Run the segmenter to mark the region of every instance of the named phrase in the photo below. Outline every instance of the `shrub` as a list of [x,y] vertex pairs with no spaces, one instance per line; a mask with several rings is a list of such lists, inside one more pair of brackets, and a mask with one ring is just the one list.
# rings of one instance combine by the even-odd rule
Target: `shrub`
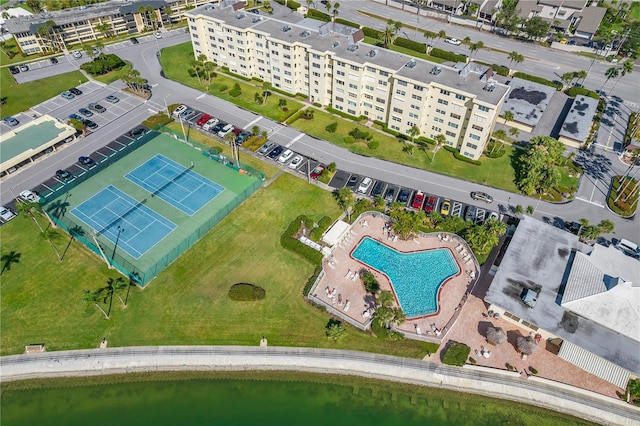
[[316,9],[309,9],[307,13],[307,16],[311,18],[325,22],[329,22],[331,19],[330,15],[327,14]]
[[331,113],[338,115],[344,118],[350,119],[350,120],[358,122],[364,119],[366,119],[366,117],[357,117],[344,112],[333,108],[331,105],[328,105],[326,109],[328,111]]
[[470,347],[462,343],[454,341],[450,341],[442,356],[442,360],[443,364],[451,365],[456,366],[463,366],[465,362],[469,356],[470,352]]
[[367,27],[363,27],[362,29],[365,36],[374,38],[377,40],[381,38],[382,32],[378,30],[376,30],[372,28]]
[[314,271],[313,273],[308,279],[303,289],[303,297],[307,297],[311,289],[317,278],[322,270],[322,266],[317,266]]
[[529,371],[533,374],[536,375],[534,374],[538,374],[538,370],[533,367],[529,367]]
[[334,133],[336,131],[338,124],[338,123],[334,121],[325,127],[325,130],[330,133]]
[[219,87],[219,91],[222,92],[226,91],[228,88],[228,86],[226,85],[222,85]]
[[242,93],[241,89],[237,88],[234,87],[233,89],[229,91],[229,95],[233,97],[237,97],[238,96]]
[[305,222],[309,228],[309,222],[313,223],[307,216],[301,215],[292,221],[281,237],[281,243],[282,247],[304,258],[313,264],[319,265],[322,261],[323,255],[318,251],[304,244],[295,238],[294,237],[300,227],[301,222]]
[[368,144],[369,149],[375,150],[380,146],[380,142],[375,140],[371,140]]
[[562,82],[555,81],[551,81],[547,79],[540,77],[528,74],[521,72],[515,72],[514,76],[525,80],[530,81],[536,82],[541,84],[556,88],[556,90],[562,90],[563,86]]
[[286,0],[274,0],[278,3],[282,5],[284,5],[291,9],[292,11],[296,11],[301,5],[297,2],[292,0],[284,1]]
[[313,229],[310,233],[309,238],[314,241],[319,242],[323,234],[328,228],[332,224],[332,220],[329,216],[325,216],[318,221],[318,226]]
[[335,22],[341,24],[352,27],[356,28],[360,28],[360,24],[350,21],[340,18],[335,18]]
[[239,283],[233,285],[230,289],[228,295],[231,300],[238,301],[252,301],[263,300],[266,295],[266,291],[261,287],[252,284],[246,283]]
[[348,135],[346,137],[345,135],[343,139],[345,143],[350,144],[354,143],[355,139],[352,136]]
[[423,32],[424,37],[430,39],[434,39],[439,37],[438,33],[427,30],[425,30],[424,34]]
[[426,44],[414,41],[406,38],[399,37],[395,39],[393,44],[397,46],[406,48],[413,51],[420,53],[426,53]]
[[449,61],[456,62],[466,62],[466,56],[457,54],[437,48],[433,48],[430,52],[430,55],[436,57]]
[[101,55],[97,57],[90,62],[85,63],[80,66],[80,68],[90,74],[95,75],[101,75],[111,71],[120,69],[126,64],[121,58],[114,54],[107,54],[105,55]]
[[160,112],[148,118],[141,123],[148,128],[155,128],[163,126],[170,123],[174,121],[174,119],[161,112]]
[[455,158],[461,161],[468,162],[468,163],[480,166],[482,161],[478,160],[474,160],[470,158],[464,156],[459,153],[458,150],[453,147],[446,145],[443,148],[447,151],[453,153],[454,157]]
[[590,90],[583,87],[573,86],[568,89],[567,89],[565,93],[569,96],[571,97],[575,97],[579,95],[583,95],[594,99],[598,99],[601,97],[595,92]]
[[379,283],[371,271],[365,271],[362,275],[362,281],[365,287],[365,288],[369,293],[374,294],[380,289],[380,287]]
[[470,363],[474,365],[478,363],[477,362],[474,358],[470,357],[469,360]]
[[499,158],[503,156],[506,152],[504,144],[494,140],[493,140],[488,143],[486,148],[484,152],[484,155],[490,158]]
[[508,67],[503,66],[495,64],[491,64],[475,60],[473,61],[479,64],[491,67],[496,74],[503,76],[509,76],[510,70]]

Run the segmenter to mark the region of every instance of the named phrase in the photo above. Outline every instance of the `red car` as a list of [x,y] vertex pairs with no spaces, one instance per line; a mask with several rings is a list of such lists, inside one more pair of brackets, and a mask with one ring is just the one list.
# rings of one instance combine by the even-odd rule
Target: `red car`
[[425,194],[421,191],[417,191],[414,197],[412,204],[412,208],[420,210],[424,201]]
[[313,170],[310,175],[311,179],[318,179],[322,174],[326,168],[324,165],[320,164],[313,169]]
[[434,196],[429,196],[424,206],[425,213],[429,213],[435,210],[437,206],[438,202],[438,198]]
[[204,114],[196,121],[196,125],[201,126],[205,124],[211,117],[209,114]]

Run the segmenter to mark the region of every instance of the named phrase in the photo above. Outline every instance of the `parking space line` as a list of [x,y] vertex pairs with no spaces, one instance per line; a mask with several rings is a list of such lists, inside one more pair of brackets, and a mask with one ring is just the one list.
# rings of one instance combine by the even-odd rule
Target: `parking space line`
[[306,135],[303,133],[301,133],[289,142],[286,146],[288,148],[297,141],[301,139],[301,138]]
[[262,116],[258,116],[258,117],[249,123],[245,126],[243,127],[248,128],[249,128],[262,119]]

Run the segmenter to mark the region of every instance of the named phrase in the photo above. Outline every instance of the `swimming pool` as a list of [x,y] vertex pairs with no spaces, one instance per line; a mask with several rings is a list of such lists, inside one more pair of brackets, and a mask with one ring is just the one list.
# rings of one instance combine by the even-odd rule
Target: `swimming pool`
[[351,253],[353,258],[385,274],[389,279],[402,309],[408,319],[433,314],[438,311],[438,304],[437,295],[440,288],[447,279],[458,274],[460,270],[450,250],[446,249],[425,250],[408,253],[401,253],[371,238],[365,237]]

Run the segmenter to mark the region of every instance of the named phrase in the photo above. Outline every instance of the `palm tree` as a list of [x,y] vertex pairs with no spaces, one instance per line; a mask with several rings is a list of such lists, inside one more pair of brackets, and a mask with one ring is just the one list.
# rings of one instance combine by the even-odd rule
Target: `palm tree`
[[[493,136],[494,140],[500,142],[500,147],[502,147],[507,137],[507,134],[504,129],[499,129],[493,133]],[[490,155],[493,154],[493,153],[497,146],[498,148],[498,144],[494,142],[493,146],[491,150]]]
[[505,122],[505,124],[504,122],[502,128],[503,130],[507,123],[513,121],[515,117],[513,111],[509,110],[507,110],[502,116]]
[[254,125],[251,129],[251,134],[255,136],[256,135],[260,134],[261,130],[261,129],[258,125]]
[[580,224],[577,235],[580,236],[583,229],[589,226],[589,220],[585,218],[582,218],[578,220],[579,226]]
[[102,35],[103,38],[109,37],[108,36],[111,30],[111,25],[106,22],[102,22],[104,23],[96,24],[94,28]]
[[104,314],[105,318],[105,319],[109,320],[109,316],[105,310],[98,304],[100,297],[101,290],[95,291],[97,292],[92,292],[88,290],[84,290],[84,292],[83,301],[87,303],[92,303]]
[[380,33],[380,40],[379,40],[382,44],[384,48],[388,48],[388,45],[392,43],[395,37],[395,33],[394,28],[392,25],[387,24],[387,25],[384,30]]
[[38,221],[32,211],[41,211],[42,206],[39,203],[33,202],[20,201],[16,203],[16,207],[18,215],[22,215],[24,217],[31,217],[34,221],[39,229],[41,233],[45,231],[44,230]]
[[474,57],[477,52],[477,51],[483,48],[484,47],[484,43],[481,41],[477,41],[479,42],[473,43],[471,44],[469,48]]
[[608,219],[602,219],[598,225],[598,229],[599,228],[601,233],[608,234],[613,232],[615,228],[615,223],[612,221]]
[[516,205],[514,209],[514,214],[517,216],[519,216],[523,214],[524,210],[522,206],[523,205]]
[[267,98],[271,95],[271,89],[272,87],[270,83],[268,82],[264,82],[262,86],[263,91],[262,95],[264,100],[263,103],[263,104],[267,102]]
[[123,277],[119,277],[114,280],[111,278],[108,279],[112,282],[108,281],[108,285],[112,287],[113,287],[113,291],[121,302],[123,307],[124,308],[128,307],[126,303],[118,293],[118,291],[119,291],[127,287],[128,287],[128,285],[125,281]]
[[413,125],[410,130],[409,133],[411,137],[412,143],[416,142],[415,141],[415,138],[419,136],[420,134],[420,129],[415,125]]
[[340,8],[340,4],[337,2],[333,5],[332,16],[332,20],[335,21],[335,19],[338,15],[338,9]]
[[434,137],[435,145],[433,155],[431,161],[432,164],[434,160],[436,155],[440,148],[446,144],[446,139],[445,135],[441,134],[439,134]]
[[61,257],[61,261],[63,260],[70,246],[74,239],[78,238],[76,237],[81,237],[85,235],[85,231],[82,227],[78,225],[75,225],[69,229],[70,239]]
[[17,253],[16,251],[12,251],[10,252],[2,255],[0,259],[0,260],[3,264],[0,274],[1,275],[3,274],[5,270],[10,270],[11,268],[11,264],[16,263],[16,264],[20,262],[21,253]]
[[54,228],[47,227],[41,234],[42,237],[49,242],[49,243],[56,254],[60,263],[62,260],[62,258],[58,250],[53,242],[61,237],[57,230],[53,229]]
[[610,91],[613,92],[614,89],[621,78],[628,74],[632,74],[634,66],[634,62],[630,59],[629,59],[624,62],[623,62],[620,74]]
[[280,99],[278,103],[279,108],[283,111],[287,104],[287,100],[285,99]]
[[586,70],[579,70],[574,73],[574,75],[577,81],[581,80],[584,82],[585,79],[587,78],[588,74]]
[[602,92],[603,89],[607,82],[612,78],[617,78],[620,73],[618,68],[614,67],[610,67],[605,71],[605,75],[606,79],[602,86],[600,90]]
[[535,210],[535,208],[533,206],[529,205],[526,209],[526,214],[530,215],[531,217],[534,214]]
[[516,138],[519,136],[519,129],[515,127],[513,127],[509,129],[509,135],[513,138],[515,139]]
[[447,37],[446,32],[445,30],[440,30],[437,35],[437,40],[434,46],[435,48],[435,46],[440,39],[443,39]]
[[340,208],[346,213],[348,217],[348,221],[350,221],[350,213],[355,203],[355,198],[353,193],[348,187],[344,187],[340,189],[333,192],[334,196]]
[[521,54],[515,51],[514,51],[510,53],[508,57],[509,58],[511,63],[515,63],[516,65],[524,61],[524,55]]

